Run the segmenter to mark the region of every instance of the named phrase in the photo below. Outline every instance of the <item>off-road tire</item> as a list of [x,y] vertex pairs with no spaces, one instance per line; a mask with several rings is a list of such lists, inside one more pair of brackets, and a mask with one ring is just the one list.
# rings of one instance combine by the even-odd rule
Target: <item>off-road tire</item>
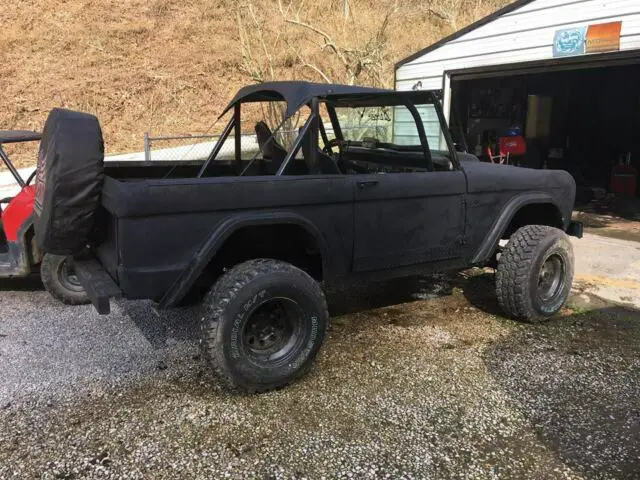
[[41,264],[40,273],[43,284],[48,292],[55,298],[68,305],[82,305],[90,303],[90,299],[77,281],[69,279],[69,271],[66,267],[69,260],[66,256],[62,256],[50,254],[46,254]]
[[[514,319],[531,323],[541,322],[554,316],[564,305],[570,292],[573,280],[574,264],[573,247],[565,233],[559,229],[547,226],[530,225],[521,228],[513,234],[500,256],[496,276],[496,292],[499,303],[504,312]],[[543,266],[547,260],[562,267],[556,285],[549,289],[548,296],[539,294],[542,284]]]
[[[270,259],[256,259],[237,265],[220,277],[204,300],[201,323],[202,333],[201,346],[203,354],[219,379],[231,390],[240,393],[258,393],[284,387],[304,375],[310,368],[324,340],[329,322],[329,318],[325,296],[319,284],[305,272],[288,263]],[[286,344],[292,349],[274,361],[256,360],[251,346],[247,344],[247,330],[255,323],[260,311],[275,302],[293,302],[291,308],[297,312],[296,319],[291,321],[299,329],[297,337]]]

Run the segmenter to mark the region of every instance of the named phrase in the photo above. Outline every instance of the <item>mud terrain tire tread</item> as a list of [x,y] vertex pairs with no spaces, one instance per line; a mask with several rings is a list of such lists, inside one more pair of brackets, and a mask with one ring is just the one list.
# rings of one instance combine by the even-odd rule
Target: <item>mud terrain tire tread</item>
[[[563,231],[549,226],[535,225],[529,225],[521,228],[512,235],[498,262],[496,277],[496,292],[499,303],[504,312],[514,319],[531,323],[537,323],[548,319],[561,309],[569,293],[573,279],[574,261],[572,245]],[[536,298],[536,292],[532,291],[532,275],[538,275],[539,265],[550,251],[555,251],[562,255],[565,261],[566,271],[562,286],[562,302],[548,311],[541,311]]]
[[[326,335],[329,323],[329,316],[325,296],[319,284],[305,272],[288,263],[270,259],[254,259],[235,266],[218,279],[204,301],[201,322],[201,348],[203,356],[211,367],[215,376],[232,392],[246,394],[260,393],[285,387],[304,375],[309,371]],[[224,331],[225,323],[229,324],[234,321],[233,311],[239,308],[238,298],[245,289],[253,289],[256,281],[271,278],[282,278],[283,274],[294,287],[306,292],[310,299],[317,307],[319,328],[311,353],[301,366],[283,380],[258,382],[240,377],[233,371],[231,361],[226,354],[229,347]]]

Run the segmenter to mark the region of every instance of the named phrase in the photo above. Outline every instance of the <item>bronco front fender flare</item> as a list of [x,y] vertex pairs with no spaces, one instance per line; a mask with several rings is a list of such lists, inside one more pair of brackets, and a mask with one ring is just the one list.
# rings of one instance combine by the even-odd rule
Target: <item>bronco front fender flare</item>
[[485,263],[491,256],[516,213],[523,207],[527,205],[538,204],[553,204],[561,213],[561,210],[553,199],[549,194],[541,192],[535,192],[533,193],[528,193],[516,196],[509,200],[502,210],[483,241],[473,257],[471,263],[475,265]]
[[188,292],[207,266],[213,259],[226,240],[239,229],[251,226],[282,225],[298,225],[308,231],[317,241],[322,258],[323,271],[327,271],[328,247],[321,233],[313,223],[304,217],[293,213],[285,212],[278,213],[252,214],[234,216],[217,225],[207,239],[200,247],[192,259],[171,287],[162,298],[159,303],[159,308],[165,308],[177,305]]

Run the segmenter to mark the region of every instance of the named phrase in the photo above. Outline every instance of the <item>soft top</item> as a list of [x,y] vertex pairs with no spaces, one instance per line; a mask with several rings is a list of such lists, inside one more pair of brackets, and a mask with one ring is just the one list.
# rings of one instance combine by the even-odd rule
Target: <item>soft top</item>
[[287,117],[293,114],[304,105],[310,102],[312,98],[344,97],[348,96],[391,94],[398,93],[391,90],[338,84],[316,83],[301,81],[279,81],[275,82],[268,82],[251,85],[241,88],[224,111],[223,115],[236,104],[246,102],[258,102],[283,101],[287,103]]

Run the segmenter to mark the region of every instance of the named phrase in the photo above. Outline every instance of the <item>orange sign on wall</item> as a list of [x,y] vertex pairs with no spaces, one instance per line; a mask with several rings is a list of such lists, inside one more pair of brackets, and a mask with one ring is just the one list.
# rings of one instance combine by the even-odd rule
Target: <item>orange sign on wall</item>
[[612,22],[603,24],[591,25],[588,27],[586,35],[586,53],[597,53],[615,51],[620,51],[620,41],[622,22]]

